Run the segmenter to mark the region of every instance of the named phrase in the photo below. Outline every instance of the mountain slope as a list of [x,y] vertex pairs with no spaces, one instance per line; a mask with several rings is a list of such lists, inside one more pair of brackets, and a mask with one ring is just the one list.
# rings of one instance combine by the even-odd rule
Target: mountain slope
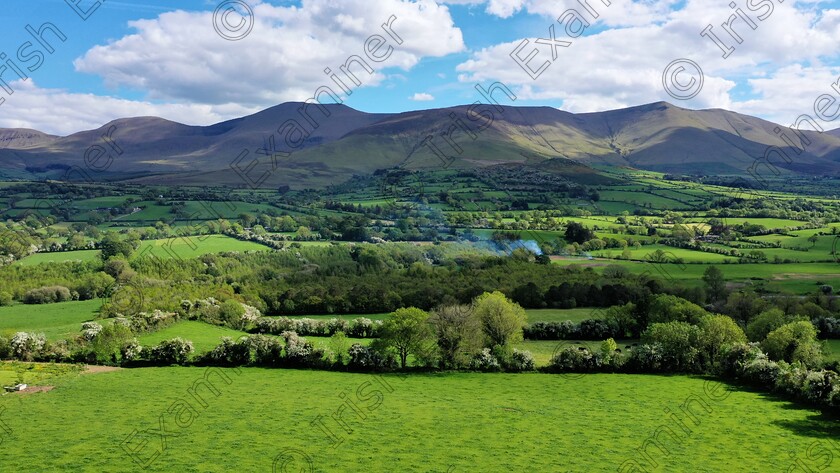
[[[675,173],[744,175],[751,171],[766,176],[790,172],[818,175],[840,175],[840,136],[836,133],[801,132],[802,140],[792,131],[767,121],[723,110],[687,110],[663,102],[597,113],[574,114],[547,107],[464,106],[390,114],[367,114],[342,105],[308,106],[298,103],[284,103],[249,116],[204,127],[190,126],[152,117],[119,119],[98,129],[59,138],[30,130],[0,130],[0,168],[19,173],[27,171],[34,177],[60,178],[68,167],[79,166],[95,179],[117,179],[148,183],[197,184],[321,186],[345,180],[351,176],[396,166],[417,169],[448,167],[471,168],[503,164],[538,164],[554,158],[570,159],[586,165],[612,165]],[[775,169],[762,165],[767,151],[778,150],[770,160]],[[796,150],[780,138],[781,133],[799,145]]]

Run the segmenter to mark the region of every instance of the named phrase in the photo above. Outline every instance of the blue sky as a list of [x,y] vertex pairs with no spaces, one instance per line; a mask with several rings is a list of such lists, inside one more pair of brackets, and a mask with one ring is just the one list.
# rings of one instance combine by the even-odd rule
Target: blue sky
[[[92,128],[123,116],[155,115],[189,124],[204,125],[252,113],[281,102],[311,98],[319,87],[330,86],[347,106],[370,112],[392,112],[449,106],[484,100],[473,87],[501,82],[516,95],[516,105],[549,106],[575,112],[592,112],[664,100],[688,108],[724,108],[780,122],[790,122],[803,113],[813,113],[814,102],[824,96],[840,96],[840,48],[840,2],[737,0],[734,10],[726,0],[461,0],[304,0],[300,1],[206,0],[6,0],[0,50],[9,59],[0,65],[0,127],[33,128],[61,135]],[[384,42],[378,53],[390,52],[382,62],[367,61],[374,73],[356,68],[360,84],[342,92],[323,70],[337,71],[352,54],[365,58],[365,43],[375,34]],[[49,22],[67,38],[64,42],[47,31],[43,46],[26,30],[27,26],[36,30]],[[722,47],[701,32],[709,26]],[[392,17],[392,37],[380,26]],[[684,66],[692,63],[702,68],[702,89],[699,72]],[[514,103],[505,96],[496,95],[501,102]],[[840,127],[826,119],[826,129]],[[21,80],[14,67],[29,76]],[[722,48],[732,48],[725,59]],[[248,11],[236,3],[248,3]]]

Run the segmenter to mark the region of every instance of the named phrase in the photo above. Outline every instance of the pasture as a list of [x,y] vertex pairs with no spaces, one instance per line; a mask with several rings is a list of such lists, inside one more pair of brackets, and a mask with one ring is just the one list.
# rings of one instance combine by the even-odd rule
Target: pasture
[[[773,397],[684,376],[592,375],[577,377],[543,374],[489,374],[469,373],[417,374],[404,377],[293,370],[240,369],[219,370],[209,378],[217,395],[206,386],[197,388],[195,398],[187,392],[207,373],[204,368],[146,368],[85,375],[69,375],[52,379],[53,391],[29,395],[9,395],[2,397],[3,420],[12,433],[5,437],[0,462],[21,471],[131,472],[141,470],[153,472],[210,471],[396,471],[417,472],[484,471],[619,471],[620,466],[645,461],[640,449],[660,465],[656,471],[784,471],[798,459],[817,465],[805,453],[812,444],[840,438],[840,426],[814,411],[796,408]],[[687,436],[666,412],[673,412],[691,431]],[[32,456],[31,445],[50,445],[49,451]],[[644,442],[656,435],[665,451]],[[348,408],[348,401],[362,409],[358,415]],[[735,437],[742,449],[728,448]],[[658,434],[666,426],[675,436]]]
[[102,300],[89,300],[36,305],[27,305],[21,304],[5,307],[0,307],[0,335],[9,336],[20,331],[40,333],[44,333],[48,340],[58,340],[78,335],[81,331],[81,323],[93,320],[97,317],[99,308],[102,304]]

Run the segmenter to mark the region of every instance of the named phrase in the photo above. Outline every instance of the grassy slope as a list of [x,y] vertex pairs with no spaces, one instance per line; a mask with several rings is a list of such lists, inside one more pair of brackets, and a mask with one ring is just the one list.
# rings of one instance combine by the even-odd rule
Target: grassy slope
[[206,235],[181,238],[175,238],[143,241],[134,255],[152,255],[162,258],[176,257],[184,259],[196,257],[206,254],[233,251],[244,251],[251,250],[255,251],[268,250],[266,246],[252,242],[242,241],[223,235]]
[[[309,371],[244,369],[239,374],[227,369],[231,384],[216,381],[220,397],[199,390],[208,407],[195,404],[197,418],[184,412],[180,428],[167,409],[179,400],[188,400],[187,389],[205,373],[201,368],[157,368],[70,377],[51,392],[23,397],[9,395],[1,401],[6,410],[3,420],[11,430],[0,451],[0,463],[15,465],[16,471],[139,471],[120,446],[134,430],[142,431],[125,448],[138,448],[141,459],[149,459],[161,445],[157,432],[162,418],[168,437],[162,454],[144,471],[269,471],[277,455],[294,452],[299,460],[275,471],[299,471],[303,466],[299,459],[309,456],[316,471],[395,471],[418,472],[469,471],[616,471],[624,461],[639,458],[638,447],[662,425],[679,429],[663,410],[677,411],[690,396],[700,396],[708,405],[711,413],[694,406],[697,424],[680,414],[693,433],[676,441],[660,436],[670,455],[648,448],[662,471],[782,471],[792,464],[791,451],[805,459],[805,449],[817,439],[840,436],[838,425],[814,413],[758,393],[734,391],[724,399],[712,400],[705,396],[703,380],[697,378],[618,375],[590,375],[575,379],[557,375],[457,374],[412,375],[405,379],[385,377],[393,391],[387,392],[369,375]],[[365,412],[364,421],[348,410],[343,417],[353,433],[342,431],[330,417],[345,401],[338,396],[343,390]],[[310,423],[319,415],[343,442],[334,449],[324,433]],[[361,401],[355,394],[361,386],[365,394],[379,389],[381,397]],[[50,445],[49,451],[30,456],[31,445]],[[733,438],[743,448],[731,449]]]
[[0,308],[0,334],[12,334],[21,331],[44,333],[50,341],[76,335],[80,332],[82,322],[93,320],[96,316],[103,300],[91,300],[37,305],[23,305],[23,304]]
[[156,332],[149,333],[144,335],[139,338],[139,342],[145,346],[157,345],[161,341],[179,337],[192,341],[196,354],[200,354],[207,351],[211,350],[219,344],[222,337],[229,337],[235,340],[242,336],[248,335],[246,333],[228,328],[211,325],[203,322],[193,321],[182,321],[171,326]]

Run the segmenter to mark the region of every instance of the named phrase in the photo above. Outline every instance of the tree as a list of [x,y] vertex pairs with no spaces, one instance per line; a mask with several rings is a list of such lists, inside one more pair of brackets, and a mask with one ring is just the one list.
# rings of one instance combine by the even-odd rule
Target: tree
[[331,350],[335,356],[335,359],[338,364],[343,365],[349,356],[348,351],[350,344],[344,332],[339,331],[333,334],[330,338],[329,345]]
[[817,338],[816,328],[808,321],[799,321],[787,324],[769,333],[766,339],[761,344],[762,349],[774,360],[792,362],[799,361],[810,367],[818,366],[821,362],[821,350]]
[[570,243],[575,243],[582,244],[596,237],[592,231],[581,224],[576,222],[569,222],[567,225],[564,236],[566,241]]
[[702,279],[705,284],[706,290],[711,302],[715,302],[724,299],[726,296],[726,285],[723,273],[717,266],[709,266],[704,272]]
[[811,235],[808,239],[808,241],[812,243],[812,247],[814,247],[818,241],[819,239],[819,237],[815,234],[813,235]]
[[380,340],[387,346],[392,347],[398,352],[401,368],[406,368],[408,354],[420,355],[427,352],[429,343],[434,341],[431,328],[428,322],[429,314],[421,309],[412,307],[398,309],[394,312],[382,323]]
[[713,363],[724,346],[737,343],[746,343],[746,337],[744,332],[735,322],[732,318],[724,315],[709,315],[702,318],[699,325],[701,331],[700,336],[700,345],[708,357],[708,362]]
[[747,326],[746,333],[750,341],[759,342],[763,341],[769,333],[777,329],[786,324],[796,321],[798,317],[786,315],[780,308],[772,308],[761,313],[749,322]]
[[123,324],[114,323],[105,326],[96,334],[92,341],[92,346],[97,362],[104,363],[119,363],[123,347],[133,339],[133,332],[129,327]]
[[128,259],[139,244],[136,240],[124,240],[114,233],[109,233],[100,241],[101,256],[102,260],[106,261],[112,257],[121,255]]
[[707,311],[701,307],[677,296],[663,294],[655,297],[650,305],[649,312],[649,323],[664,323],[676,321],[697,324],[704,316],[709,315]]
[[680,371],[691,371],[695,369],[699,351],[698,347],[700,343],[700,328],[684,322],[671,322],[667,323],[653,323],[642,335],[642,342],[646,344],[661,344],[664,368]]
[[440,353],[440,368],[457,368],[468,363],[470,354],[480,346],[479,333],[479,325],[470,305],[448,305],[437,308],[431,315],[430,320],[437,337],[437,343]]
[[488,343],[490,348],[498,346],[505,349],[514,343],[522,340],[524,327],[527,322],[527,314],[521,306],[509,300],[500,292],[496,291],[492,293],[485,293],[477,297],[473,303],[473,309]]

